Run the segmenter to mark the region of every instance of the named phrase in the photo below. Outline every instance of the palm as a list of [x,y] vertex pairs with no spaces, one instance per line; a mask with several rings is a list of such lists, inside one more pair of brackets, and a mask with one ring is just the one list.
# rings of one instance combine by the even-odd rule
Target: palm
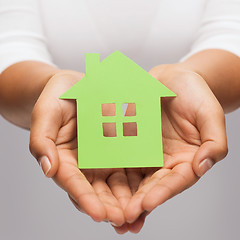
[[193,160],[201,147],[209,140],[202,137],[201,130],[205,127],[208,114],[212,111],[219,110],[219,105],[203,80],[195,74],[189,73],[187,78],[184,74],[183,79],[179,74],[177,79],[172,79],[166,85],[178,95],[173,99],[162,99],[162,120],[163,142],[164,168],[152,168],[130,169],[127,170],[130,185],[134,195],[128,205],[125,211],[127,220],[134,223],[129,225],[130,231],[137,232],[141,229],[146,215],[159,205],[163,203],[170,198],[180,193],[191,186],[198,181],[199,177],[195,173],[193,169]]
[[[102,216],[105,215],[104,219],[112,222],[118,225],[122,225],[125,220],[123,212],[123,207],[131,196],[131,193],[128,187],[126,175],[124,169],[85,169],[79,170],[77,161],[78,157],[77,150],[77,133],[76,129],[77,123],[74,101],[61,101],[61,106],[62,110],[60,112],[66,113],[62,117],[63,122],[55,142],[57,148],[59,159],[59,167],[57,172],[54,177],[55,182],[61,187],[67,191],[72,202],[79,210],[88,214],[96,221],[101,221],[103,217],[99,217],[102,211]],[[124,192],[124,199],[122,196],[122,192]]]
[[31,137],[30,146],[32,153],[37,157],[47,155],[51,162],[51,169],[48,174],[57,184],[67,192],[74,205],[81,211],[86,213],[92,217],[96,221],[108,220],[118,225],[122,225],[125,220],[123,211],[123,207],[131,196],[127,182],[127,178],[124,169],[80,170],[77,163],[78,154],[77,153],[77,138],[76,129],[77,125],[75,100],[60,100],[59,96],[67,90],[74,84],[81,79],[83,75],[79,73],[65,73],[63,74],[55,75],[46,85],[34,108],[32,120]]
[[[75,100],[59,100],[59,95],[68,89],[82,77],[80,73],[56,75],[50,80],[42,93],[34,109],[32,122],[30,147],[36,158],[45,154],[51,159],[52,166],[48,176],[53,178],[55,182],[67,192],[74,205],[81,211],[85,212],[97,221],[108,220],[121,227],[115,228],[120,234],[129,231],[137,232],[142,228],[146,214],[170,198],[194,184],[198,179],[194,172],[194,158],[211,142],[212,146],[216,145],[225,146],[224,116],[217,101],[202,78],[191,73],[181,75],[177,70],[175,75],[168,74],[162,78],[155,77],[178,95],[175,99],[162,99],[162,119],[164,164],[163,168],[120,169],[78,170],[77,158],[76,115]],[[209,124],[214,130],[213,122],[219,120],[217,126],[222,126],[219,136],[209,128]],[[223,140],[220,144],[210,139],[212,135]],[[210,112],[214,117],[210,125],[207,116]],[[126,220],[132,224],[125,224]],[[208,131],[210,134],[201,134]],[[225,154],[224,151],[220,158]]]
[[[85,169],[79,170],[77,161],[78,157],[77,151],[76,124],[76,114],[70,113],[66,124],[60,128],[56,142],[59,158],[59,167],[57,172],[53,178],[56,183],[67,192],[72,202],[77,209],[91,216],[94,220],[99,221],[104,220],[109,221],[117,225],[121,226],[125,221],[123,210],[126,206],[132,196],[130,189],[129,189],[127,177],[124,169]],[[64,104],[74,104],[71,102],[66,102],[65,100]]]
[[[163,142],[164,168],[149,168],[127,169],[128,178],[134,196],[130,206],[127,211],[131,208],[130,218],[137,219],[134,223],[129,226],[129,229],[133,232],[138,232],[141,228],[144,222],[144,220],[148,212],[152,211],[155,207],[161,204],[168,199],[181,192],[195,183],[199,179],[194,173],[192,167],[192,160],[201,143],[200,140],[200,135],[196,128],[189,123],[185,119],[179,118],[174,118],[175,110],[173,105],[169,109],[169,104],[178,105],[168,100],[164,100],[162,106],[162,118]],[[181,126],[186,124],[186,128],[181,130]],[[190,136],[194,138],[188,140],[186,139]],[[168,109],[172,110],[169,113]]]
[[[199,122],[196,121],[199,110],[204,107],[208,110],[208,103],[209,97],[204,90],[200,93],[196,86],[199,80],[196,76],[191,76],[191,82],[187,82],[184,91],[177,93],[177,98],[173,99],[162,99],[162,118],[163,140],[164,164],[164,168],[119,169],[84,170],[79,171],[77,164],[76,120],[75,106],[69,101],[64,101],[65,106],[63,112],[67,112],[72,109],[67,118],[62,122],[65,122],[59,131],[56,143],[59,154],[60,162],[59,169],[55,177],[56,182],[60,185],[58,179],[64,184],[63,188],[67,190],[72,201],[77,208],[84,211],[95,219],[94,215],[97,211],[105,211],[106,219],[121,225],[124,221],[122,210],[128,205],[125,212],[128,218],[135,220],[135,222],[127,227],[132,231],[139,231],[143,224],[146,213],[152,211],[155,207],[194,184],[198,179],[193,170],[192,165],[193,159],[195,155],[202,143],[200,133],[198,129]],[[122,227],[115,229],[119,232],[128,231],[125,223]],[[195,99],[189,97],[190,92]],[[81,184],[82,192],[78,189]],[[192,84],[194,77],[196,82]],[[175,85],[176,91],[179,86]],[[93,204],[88,204],[90,200]]]

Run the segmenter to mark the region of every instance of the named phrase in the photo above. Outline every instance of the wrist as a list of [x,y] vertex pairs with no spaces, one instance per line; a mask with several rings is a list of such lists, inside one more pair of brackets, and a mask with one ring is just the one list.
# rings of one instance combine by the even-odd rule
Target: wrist
[[194,68],[187,64],[183,63],[176,63],[174,64],[165,64],[159,65],[151,69],[149,72],[153,77],[160,81],[167,86],[170,84],[171,86],[171,81],[175,82],[176,77],[177,78],[181,78],[180,79],[185,77],[188,78],[192,76],[199,78],[206,82],[204,77],[203,74],[202,74]]
[[240,80],[240,58],[237,56],[227,51],[218,49],[209,49],[197,53],[191,56],[182,63],[189,68],[194,69],[194,71],[200,74],[206,82],[220,103],[223,108],[225,112],[230,112],[234,110],[240,106]]
[[12,65],[3,71],[0,76],[0,103],[1,115],[9,121],[21,127],[25,128],[29,128],[30,118],[33,107],[35,103],[45,86],[48,81],[59,69],[47,64],[41,62],[31,61],[24,61]]
[[76,81],[80,80],[84,75],[84,73],[79,72],[72,70],[60,69],[60,70],[54,73],[48,80],[49,82],[49,80],[54,78],[55,80],[56,78],[59,79],[65,78],[70,79],[74,79]]
[[182,95],[182,92],[184,92],[188,86],[192,86],[194,84],[199,87],[200,86],[211,95],[219,102],[216,96],[210,87],[207,82],[201,74],[193,68],[186,64],[181,63],[177,63],[175,64],[171,64],[159,65],[150,70],[149,73],[155,78],[162,83],[177,95]]

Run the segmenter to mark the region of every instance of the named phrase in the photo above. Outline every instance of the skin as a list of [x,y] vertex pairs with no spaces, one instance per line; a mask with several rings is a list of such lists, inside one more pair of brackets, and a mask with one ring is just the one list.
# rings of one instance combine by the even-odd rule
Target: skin
[[[168,98],[162,99],[162,116],[164,167],[160,168],[84,170],[79,170],[77,164],[76,119],[76,113],[75,102],[71,100],[62,100],[58,97],[83,77],[83,73],[66,70],[60,70],[48,65],[37,62],[22,62],[12,65],[0,75],[0,113],[7,119],[17,125],[31,130],[30,143],[30,150],[38,161],[44,156],[48,157],[52,168],[47,172],[47,177],[52,177],[57,184],[66,191],[76,208],[92,217],[96,221],[110,221],[118,233],[122,234],[128,231],[136,233],[140,231],[148,214],[155,208],[196,183],[201,176],[209,169],[210,165],[206,165],[205,159],[209,159],[211,166],[225,157],[227,153],[227,144],[225,127],[224,112],[229,112],[239,107],[240,103],[240,59],[233,54],[222,50],[207,50],[194,55],[182,63],[156,66],[149,73],[177,94],[177,98]],[[111,134],[111,129],[107,129],[104,134]],[[126,114],[134,110],[129,107]]]
[[[127,169],[129,171],[133,172],[138,178],[138,187],[135,191],[125,210],[126,221],[135,223],[129,226],[129,230],[136,233],[141,229],[144,219],[138,220],[138,217],[145,212],[145,216],[158,206],[162,204],[169,199],[187,189],[197,182],[203,173],[199,167],[200,162],[208,158],[212,160],[213,164],[225,157],[227,150],[226,136],[223,110],[213,94],[210,90],[205,81],[199,76],[182,68],[178,65],[164,66],[160,66],[152,70],[151,74],[177,94],[177,97],[172,99],[162,99],[162,120],[163,140],[164,168]],[[164,82],[165,74],[168,76],[168,82]],[[211,118],[208,117],[211,112]]]

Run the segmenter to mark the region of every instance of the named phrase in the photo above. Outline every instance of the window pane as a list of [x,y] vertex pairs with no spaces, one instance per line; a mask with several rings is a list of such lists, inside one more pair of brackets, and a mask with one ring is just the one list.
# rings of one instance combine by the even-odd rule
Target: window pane
[[127,123],[123,123],[123,136],[137,136],[137,123],[135,122],[125,122]]
[[116,114],[116,108],[115,103],[104,103],[106,104],[102,104],[102,116],[115,116]]
[[125,103],[122,105],[123,111],[123,116],[136,116],[136,104],[134,103]]
[[102,123],[103,131],[103,136],[108,137],[116,137],[116,123]]

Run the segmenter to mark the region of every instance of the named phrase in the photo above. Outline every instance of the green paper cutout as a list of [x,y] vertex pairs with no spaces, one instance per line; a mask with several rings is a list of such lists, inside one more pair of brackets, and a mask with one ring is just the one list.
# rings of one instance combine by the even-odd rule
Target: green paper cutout
[[[59,98],[64,99],[76,99],[77,105],[77,123],[78,145],[78,164],[79,168],[118,168],[141,167],[163,167],[163,161],[162,139],[161,124],[161,110],[160,97],[172,97],[176,95],[161,83],[154,78],[134,62],[118,51],[116,51],[100,62],[99,54],[93,53],[89,53],[85,55],[86,75]],[[137,136],[123,136],[123,123],[132,122],[137,123]],[[107,137],[103,136],[102,123],[116,123],[116,137]],[[126,103],[136,103],[136,116],[123,116],[122,105]],[[115,116],[102,116],[102,104],[115,103]]]

